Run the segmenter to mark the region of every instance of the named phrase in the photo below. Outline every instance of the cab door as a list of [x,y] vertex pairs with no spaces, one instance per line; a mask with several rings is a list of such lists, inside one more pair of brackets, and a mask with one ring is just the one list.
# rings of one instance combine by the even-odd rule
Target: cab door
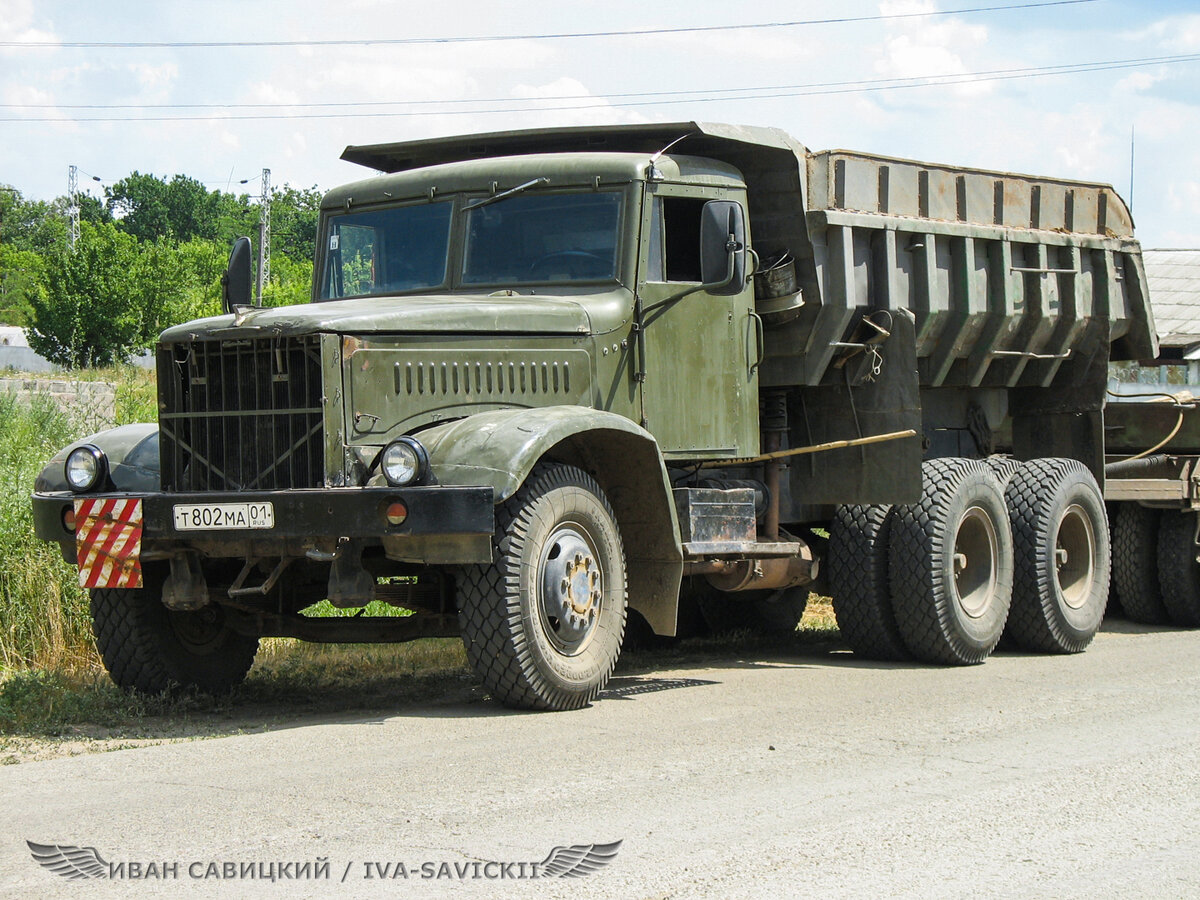
[[704,204],[711,199],[730,199],[726,191],[679,185],[648,185],[644,204],[638,287],[645,343],[644,380],[641,386],[645,426],[655,436],[666,459],[734,458],[757,454],[759,442],[757,367],[760,356],[761,328],[753,313],[753,291],[747,286],[731,296],[717,296],[703,290],[679,296],[701,284],[700,226]]

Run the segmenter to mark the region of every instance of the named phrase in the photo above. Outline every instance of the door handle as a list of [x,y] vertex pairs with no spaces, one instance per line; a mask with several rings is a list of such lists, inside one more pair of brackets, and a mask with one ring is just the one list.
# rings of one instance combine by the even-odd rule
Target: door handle
[[751,363],[749,349],[750,341],[747,342],[747,359],[749,374],[753,375],[763,362],[765,354],[765,340],[763,320],[755,311],[751,310],[748,315],[754,326],[755,336],[755,357]]

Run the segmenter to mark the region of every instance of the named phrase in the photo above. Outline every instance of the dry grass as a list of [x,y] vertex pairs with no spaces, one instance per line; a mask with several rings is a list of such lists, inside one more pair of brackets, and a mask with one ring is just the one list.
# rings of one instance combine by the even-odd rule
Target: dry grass
[[830,636],[831,632],[837,632],[837,625],[831,598],[814,594],[809,599],[804,615],[799,626],[799,631]]

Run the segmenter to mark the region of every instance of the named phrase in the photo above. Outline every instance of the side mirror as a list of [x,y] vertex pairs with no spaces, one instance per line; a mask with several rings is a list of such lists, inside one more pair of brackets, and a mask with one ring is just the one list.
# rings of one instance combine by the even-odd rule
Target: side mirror
[[730,296],[740,293],[746,285],[746,258],[747,254],[744,216],[741,205],[734,201],[710,200],[704,206],[702,212],[700,241],[701,274],[704,290],[717,296]]
[[232,247],[226,272],[222,276],[222,305],[226,313],[233,313],[236,307],[248,307],[252,305],[253,274],[251,242],[249,238],[244,236],[236,239]]

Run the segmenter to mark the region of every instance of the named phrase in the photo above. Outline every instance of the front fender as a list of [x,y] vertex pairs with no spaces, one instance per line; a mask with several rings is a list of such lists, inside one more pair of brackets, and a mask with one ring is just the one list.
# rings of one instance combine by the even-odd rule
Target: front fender
[[513,496],[538,461],[547,458],[579,466],[594,473],[613,507],[626,551],[629,606],[638,611],[657,634],[672,635],[676,632],[678,594],[682,572],[682,550],[671,485],[658,445],[652,435],[626,418],[608,412],[581,407],[563,406],[482,413],[418,433],[430,456],[432,470],[440,484],[492,486],[496,504]]
[[501,503],[516,492],[536,463],[553,447],[574,436],[594,432],[615,432],[643,439],[656,447],[654,437],[629,420],[612,413],[583,407],[558,406],[532,409],[512,409],[482,413],[422,431],[417,435],[429,453],[432,469],[439,483],[455,485],[491,485],[495,492],[495,503]]
[[130,424],[103,431],[78,440],[59,451],[47,464],[36,478],[34,490],[37,494],[70,490],[65,478],[64,465],[68,454],[77,447],[86,444],[93,444],[105,453],[109,463],[109,489],[119,491],[142,492],[158,492],[161,486],[158,438],[159,430],[157,424]]

